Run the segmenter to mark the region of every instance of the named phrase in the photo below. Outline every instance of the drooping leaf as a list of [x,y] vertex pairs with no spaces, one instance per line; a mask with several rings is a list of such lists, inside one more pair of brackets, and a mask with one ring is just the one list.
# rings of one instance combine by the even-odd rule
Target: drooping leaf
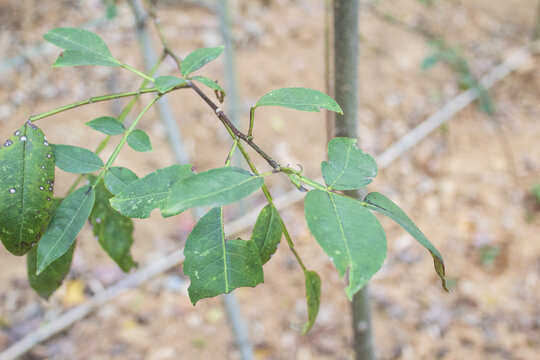
[[95,130],[111,136],[122,134],[125,130],[124,125],[119,121],[112,117],[107,116],[103,116],[90,121],[85,124],[87,125]]
[[221,91],[219,92],[225,93],[224,89],[215,81],[209,78],[202,76],[194,76],[192,79],[197,81],[201,83],[214,90]]
[[98,237],[98,242],[105,251],[118,265],[124,272],[129,272],[129,270],[137,265],[133,260],[130,253],[130,249],[133,242],[132,234],[133,232],[133,223],[132,219],[122,215],[111,207],[109,200],[113,195],[106,189],[103,183],[99,183],[95,189],[96,195],[95,203],[89,219],[93,227],[93,234]]
[[181,64],[181,70],[182,74],[185,78],[194,71],[200,68],[209,62],[215,59],[223,52],[224,46],[217,46],[219,47],[205,48],[198,49],[187,55]]
[[193,304],[203,298],[213,297],[220,294],[229,293],[239,287],[254,287],[264,281],[262,266],[256,244],[251,240],[247,241],[238,239],[226,241],[224,232],[222,207],[218,207],[211,210],[199,220],[186,241],[184,252],[185,259],[183,266],[184,273],[190,277],[191,284],[188,289],[190,299]]
[[277,106],[289,108],[302,111],[317,112],[322,108],[342,114],[342,110],[335,100],[329,96],[317,90],[299,87],[294,87],[290,88],[283,88],[275,90],[263,96],[254,107],[267,106]]
[[345,290],[350,301],[354,294],[359,291],[380,268],[386,256],[387,245],[384,230],[375,216],[370,212],[357,200],[333,193],[320,190],[313,190],[308,192],[305,199],[305,216],[310,230],[319,244],[330,258],[341,277],[347,274],[348,285]]
[[141,152],[152,152],[152,147],[151,142],[149,137],[144,131],[140,130],[134,130],[127,136],[127,142],[130,147],[136,151]]
[[370,183],[377,174],[377,165],[374,159],[369,155],[364,153],[355,146],[356,139],[343,137],[339,137],[331,140],[328,145],[328,161],[323,161],[321,165],[321,170],[324,179],[329,189],[342,190],[349,190],[362,188]]
[[176,182],[194,175],[191,169],[193,165],[189,164],[184,166],[175,165],[155,171],[138,180],[133,181],[126,186],[114,197],[110,201],[111,206],[125,216],[136,218],[148,218],[152,210],[158,208],[162,209],[170,195],[171,189]]
[[52,217],[47,229],[38,244],[37,265],[37,276],[41,273],[51,264],[64,254],[72,245],[77,235],[90,215],[95,199],[95,191],[89,186],[83,186],[66,197],[59,206]]
[[154,83],[159,92],[163,93],[166,92],[179,85],[186,84],[186,80],[185,79],[166,75],[168,76],[160,76],[155,79]]
[[276,251],[282,235],[282,228],[279,214],[273,205],[269,204],[263,208],[258,217],[252,233],[251,238],[257,245],[261,259],[263,265],[266,263]]
[[116,66],[121,66],[121,63],[113,57],[104,41],[96,34],[86,30],[75,28],[56,28],[45,34],[44,35],[45,40],[65,50],[59,56],[53,66],[56,67],[70,66],[89,65]]
[[138,180],[138,176],[133,172],[129,169],[124,167],[111,167],[106,172],[104,176],[104,182],[106,187],[112,194],[117,195],[129,184],[134,181]]
[[306,296],[308,313],[308,320],[302,327],[302,333],[305,334],[309,331],[315,322],[318,314],[320,304],[321,292],[321,280],[319,276],[315,271],[304,271],[305,279]]
[[67,172],[79,174],[90,173],[99,170],[104,166],[103,162],[97,154],[87,149],[77,146],[53,144],[52,147],[55,159],[55,165],[62,170]]
[[431,253],[434,263],[435,270],[441,279],[443,288],[448,291],[445,278],[445,269],[443,257],[435,247],[405,213],[393,202],[382,194],[375,192],[371,192],[365,199],[366,207],[389,217],[395,221],[414,238]]
[[221,206],[235,202],[247,196],[262,186],[265,180],[262,177],[253,175],[249,172],[243,169],[234,167],[217,168],[185,178],[177,182],[172,189],[170,196],[162,210],[163,216],[172,216],[180,213],[190,208],[201,206]]
[[41,130],[32,123],[26,122],[23,126],[16,130],[12,136],[4,142],[0,152],[0,239],[8,251],[15,255],[23,255],[38,241],[45,230],[51,215],[53,191],[55,173],[53,152]]
[[[58,289],[69,272],[71,265],[72,258],[75,247],[75,241],[67,252],[49,266],[40,275],[36,275],[37,265],[37,250],[38,246],[34,246],[27,254],[27,273],[30,285],[41,297],[47,300],[54,291]],[[60,204],[62,199],[56,197],[53,201],[53,213]]]

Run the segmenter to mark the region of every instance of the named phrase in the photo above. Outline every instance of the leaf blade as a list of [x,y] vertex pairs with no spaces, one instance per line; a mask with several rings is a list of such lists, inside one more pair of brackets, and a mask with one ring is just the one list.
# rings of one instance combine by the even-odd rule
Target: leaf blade
[[342,190],[350,190],[362,188],[371,183],[376,176],[378,171],[376,161],[368,154],[364,153],[356,147],[356,139],[342,137],[338,137],[331,140],[328,145],[328,156],[329,160],[321,162],[321,171],[324,179],[329,189]]
[[316,272],[312,271],[304,270],[305,280],[305,285],[306,297],[308,313],[308,321],[302,325],[302,333],[305,334],[311,329],[314,324],[318,314],[320,305],[321,293],[321,280],[319,276]]
[[223,214],[222,207],[212,209],[199,220],[186,241],[184,249],[185,260],[183,266],[184,273],[190,277],[191,283],[188,290],[191,301],[194,305],[201,299],[211,297],[230,292],[239,287],[254,287],[264,281],[263,270],[256,244],[252,241],[236,240],[226,240],[223,228]]
[[124,187],[122,191],[110,200],[110,203],[113,208],[125,216],[136,218],[148,218],[152,210],[163,207],[170,195],[172,186],[178,181],[186,177],[193,176],[190,163],[186,165],[175,165],[152,172],[144,177],[134,181]]
[[253,192],[262,186],[265,180],[262,177],[253,175],[249,172],[243,169],[234,167],[217,168],[183,179],[176,183],[166,204],[162,210],[163,216],[173,216],[193,207],[204,206],[219,206],[228,204],[237,201]]
[[385,196],[376,192],[372,192],[366,196],[365,200],[367,208],[374,210],[392,219],[397,223],[431,253],[433,259],[436,272],[440,278],[443,288],[447,291],[449,291],[446,284],[444,260],[442,256],[436,248],[406,214],[393,202]]
[[262,106],[278,106],[302,111],[315,112],[320,112],[321,107],[322,108],[342,114],[342,110],[335,100],[329,96],[317,90],[300,87],[292,87],[278,89],[266,94],[256,103],[255,108]]
[[19,256],[24,254],[38,241],[45,230],[51,217],[53,190],[55,175],[54,158],[53,153],[42,131],[32,123],[26,122],[4,143],[0,151],[0,239],[8,251]]
[[137,175],[133,172],[127,168],[123,167],[110,167],[106,172],[104,176],[104,183],[106,187],[113,195],[117,195],[128,185],[132,182],[139,179]]
[[93,207],[95,199],[95,191],[89,186],[83,186],[66,197],[55,212],[45,232],[38,245],[37,264],[37,276],[41,273],[51,264],[65,253],[69,249],[88,218]]
[[109,116],[102,116],[88,122],[85,124],[93,129],[107,135],[113,136],[122,134],[125,130],[124,126],[121,122],[114,118]]
[[376,217],[370,212],[357,200],[333,193],[320,190],[310,190],[306,196],[305,201],[305,215],[309,229],[319,244],[330,258],[342,278],[348,271],[348,285],[345,290],[350,301],[355,293],[359,291],[380,268],[386,256],[386,237],[383,229]]
[[179,85],[185,84],[187,83],[185,79],[173,76],[165,75],[167,76],[160,76],[155,79],[154,83],[159,92],[164,93]]
[[81,147],[69,145],[53,144],[52,147],[55,158],[55,165],[62,170],[68,172],[78,174],[90,173],[102,169],[104,165],[103,162],[97,154],[87,149]]
[[252,232],[251,238],[257,245],[263,266],[268,261],[275,252],[282,236],[282,228],[280,219],[277,211],[274,206],[268,203],[261,211],[257,219]]
[[144,131],[140,130],[134,130],[127,136],[127,142],[130,147],[134,150],[140,152],[151,152],[152,148],[151,141],[149,137]]
[[209,78],[202,76],[194,76],[192,79],[201,83],[214,90],[221,91],[219,92],[225,93],[225,90],[215,81]]
[[187,55],[182,62],[181,67],[181,71],[184,78],[185,78],[194,71],[200,68],[205,65],[209,62],[215,59],[223,52],[224,46],[217,46],[219,47],[205,48],[198,49]]

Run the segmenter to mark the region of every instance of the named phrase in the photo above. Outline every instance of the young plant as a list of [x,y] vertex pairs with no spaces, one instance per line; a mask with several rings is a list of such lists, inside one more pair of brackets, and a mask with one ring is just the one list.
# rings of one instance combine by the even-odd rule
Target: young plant
[[[253,287],[264,282],[263,266],[270,259],[283,235],[305,276],[308,318],[301,331],[308,332],[317,317],[320,300],[321,280],[317,273],[306,268],[265,184],[266,177],[285,175],[301,191],[306,192],[305,215],[310,231],[331,260],[340,276],[346,278],[346,293],[350,300],[381,267],[386,255],[387,244],[384,230],[372,211],[388,216],[400,225],[431,253],[437,271],[446,290],[444,266],[441,254],[399,207],[380,193],[369,193],[362,202],[345,195],[341,191],[360,189],[371,183],[377,174],[377,166],[373,158],[356,147],[354,139],[338,137],[328,143],[328,160],[321,163],[323,183],[304,177],[300,171],[281,165],[255,143],[253,133],[256,109],[265,106],[278,106],[303,111],[318,112],[321,108],[340,113],[342,109],[332,98],[316,90],[303,88],[282,88],[264,95],[251,109],[249,130],[245,133],[234,126],[222,109],[200,89],[196,82],[214,90],[219,101],[223,100],[224,91],[213,79],[192,74],[220,55],[224,47],[196,49],[182,61],[166,46],[166,51],[178,61],[181,76],[162,76],[154,78],[116,59],[101,38],[89,31],[71,28],[57,28],[44,35],[46,40],[63,49],[53,67],[88,65],[121,67],[143,78],[144,82],[138,90],[95,97],[33,116],[11,135],[0,150],[0,238],[7,250],[18,257],[27,254],[28,275],[31,286],[46,299],[58,288],[69,270],[77,236],[86,221],[90,222],[101,246],[124,272],[137,266],[130,254],[133,237],[133,218],[148,218],[154,209],[159,209],[163,217],[174,216],[194,207],[211,208],[194,227],[185,244],[183,271],[192,280],[188,290],[192,302],[230,292],[239,287]],[[212,110],[231,136],[233,143],[230,153],[224,154],[225,166],[195,174],[192,164],[173,165],[154,171],[141,178],[127,168],[113,166],[125,143],[136,151],[149,152],[153,150],[149,136],[137,127],[146,113],[160,97],[181,89],[194,90]],[[102,114],[87,123],[90,128],[104,134],[105,138],[96,151],[70,145],[50,144],[35,123],[49,116],[91,103],[124,97],[133,97],[117,119]],[[224,207],[260,190],[268,202],[259,215],[249,240],[228,239],[224,231]],[[53,197],[55,167],[79,175],[63,199]],[[150,93],[155,95],[127,129],[122,123],[142,93]],[[271,166],[272,171],[260,173],[248,156],[244,145],[250,146]],[[112,136],[121,138],[105,163],[99,155]],[[240,151],[251,171],[229,165],[234,151]],[[86,178],[89,184],[78,187],[81,178]]]

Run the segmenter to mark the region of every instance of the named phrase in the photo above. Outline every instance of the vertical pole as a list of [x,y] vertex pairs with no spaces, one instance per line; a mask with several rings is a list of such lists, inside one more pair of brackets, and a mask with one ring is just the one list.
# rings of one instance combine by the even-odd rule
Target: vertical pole
[[[336,114],[335,125],[335,135],[353,138],[358,138],[357,126],[358,120],[358,44],[359,40],[358,25],[359,8],[358,0],[334,0],[333,10],[334,14],[334,76],[335,98],[343,110],[343,115]],[[372,336],[371,317],[367,284],[359,292],[354,295],[351,307],[353,331],[353,345],[357,360],[374,360],[374,349]],[[347,194],[359,198],[359,192],[352,191]]]
[[535,22],[534,27],[534,29],[532,35],[532,40],[535,41],[540,40],[540,0],[539,0],[537,5]]

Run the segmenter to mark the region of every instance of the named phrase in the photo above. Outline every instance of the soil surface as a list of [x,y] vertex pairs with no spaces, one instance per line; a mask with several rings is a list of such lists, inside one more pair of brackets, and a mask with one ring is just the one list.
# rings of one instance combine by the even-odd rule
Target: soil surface
[[[389,245],[387,260],[369,285],[373,311],[374,335],[378,359],[540,359],[540,206],[530,190],[540,182],[540,57],[533,57],[490,90],[496,114],[490,119],[474,104],[456,114],[444,125],[382,171],[369,189],[385,193],[405,210],[444,255],[451,293],[443,292],[428,252],[392,222],[382,219]],[[429,39],[440,39],[459,50],[476,78],[482,76],[529,41],[537,3],[531,0],[433,1],[431,6],[415,0],[381,1],[360,11],[360,141],[363,151],[377,155],[461,92],[457,73],[442,63],[425,72],[420,68],[424,58],[433,52]],[[50,68],[60,51],[43,41],[42,34],[57,26],[82,26],[101,35],[117,58],[139,69],[144,69],[130,6],[119,0],[117,17],[108,21],[101,1],[4,0],[0,2],[0,133],[5,139],[31,115],[96,95],[137,89],[141,80],[125,70],[95,67]],[[188,280],[179,267],[117,297],[54,338],[35,347],[24,359],[151,359],[239,359],[221,298],[205,299],[192,307],[187,294]],[[265,267],[265,284],[235,291],[258,359],[352,359],[349,305],[344,292],[344,283],[307,229],[301,202],[282,211],[297,249],[308,267],[322,276],[322,300],[318,320],[309,334],[301,335],[295,328],[307,319],[303,274],[285,243]],[[306,0],[232,1],[238,82],[244,128],[250,107],[262,95],[279,87],[299,86],[324,90],[324,1]],[[126,276],[103,252],[87,226],[78,237],[72,270],[64,285],[46,302],[33,293],[26,279],[25,260],[0,249],[0,350],[5,348],[63,312],[89,300],[93,294]],[[325,159],[325,113],[303,113],[274,107],[258,109],[254,140],[283,164],[301,164],[308,177],[318,178],[320,162]],[[224,164],[231,141],[207,105],[186,89],[169,95],[189,159],[201,171]],[[222,44],[218,18],[213,10],[196,2],[163,1],[157,10],[171,45],[182,57],[197,48]],[[180,252],[194,222],[190,213],[164,220],[155,211],[149,220],[135,220],[134,258],[143,266],[173,252]],[[102,138],[83,124],[99,116],[117,115],[125,101],[87,105],[37,122],[51,142],[95,148]],[[166,133],[156,110],[151,110],[139,126],[151,135],[154,151],[143,155],[125,147],[116,163],[131,168],[140,176],[174,163]],[[223,58],[206,66],[200,73],[225,83]],[[284,176],[276,175],[269,182],[275,197],[294,189]],[[63,196],[75,177],[57,169],[56,195]],[[166,60],[159,72],[177,75],[173,62]],[[261,193],[247,199],[245,207],[264,204]],[[231,206],[226,217],[233,219],[245,211]],[[252,154],[260,170],[269,170],[263,160]],[[102,153],[105,160],[112,151],[111,146]],[[139,110],[151,99],[143,96]],[[151,30],[159,54],[157,35]],[[250,228],[241,236],[248,239]]]

